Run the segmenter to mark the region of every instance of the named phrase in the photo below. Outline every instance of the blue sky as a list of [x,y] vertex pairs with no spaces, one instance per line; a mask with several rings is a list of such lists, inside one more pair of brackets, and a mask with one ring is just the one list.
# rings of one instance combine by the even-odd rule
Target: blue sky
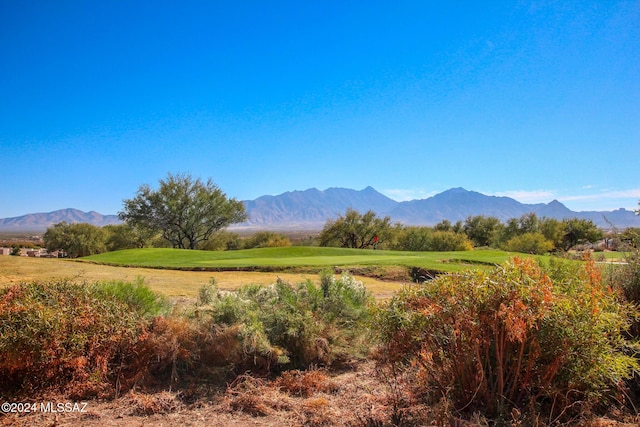
[[108,1],[0,1],[0,218],[72,207],[107,214],[118,213],[124,199],[133,197],[140,184],[154,185],[169,172],[213,179],[231,198],[244,199],[310,188],[342,187],[360,189],[370,185],[397,200],[425,198],[455,186],[488,194],[509,196],[527,204],[559,200],[574,210],[635,209],[640,198],[640,1],[321,1]]

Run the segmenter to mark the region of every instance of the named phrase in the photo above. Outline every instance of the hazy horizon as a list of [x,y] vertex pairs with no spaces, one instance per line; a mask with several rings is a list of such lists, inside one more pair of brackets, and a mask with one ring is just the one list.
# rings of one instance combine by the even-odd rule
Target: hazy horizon
[[[33,214],[44,214],[71,209],[75,209],[86,213],[95,212],[104,216],[117,215],[119,212],[102,212],[95,209],[88,209],[86,210],[77,208],[73,206],[68,206],[66,207],[62,207],[48,211],[40,211],[28,212],[10,217],[0,217],[0,219],[4,219],[20,217]],[[314,187],[303,190],[293,190],[275,195],[265,195],[257,197],[270,196],[278,196],[290,192],[300,191],[302,192],[315,189],[319,191],[323,192],[332,188],[340,188],[350,190],[361,191],[370,186],[368,186],[361,189],[351,189],[344,187],[331,187],[324,189],[318,189]],[[414,200],[422,200],[427,199],[441,193],[439,192],[428,196],[411,199],[406,198],[402,200],[398,200],[391,197],[374,188],[373,189],[399,203]],[[487,194],[479,192],[487,196],[508,197],[513,199],[523,204],[529,204],[531,205],[539,203],[546,204],[550,203],[556,199],[543,202],[530,203],[519,200],[507,195]],[[602,211],[613,211],[626,208],[621,207],[612,209],[604,210]],[[477,192],[476,190],[464,188],[465,190],[472,192]],[[448,191],[457,188],[462,188],[464,187],[454,187],[443,191]],[[577,212],[582,212],[595,211],[593,210],[587,210],[583,211],[574,211]],[[251,201],[256,199],[246,199],[242,201]],[[633,211],[636,209],[635,208],[626,210]]]

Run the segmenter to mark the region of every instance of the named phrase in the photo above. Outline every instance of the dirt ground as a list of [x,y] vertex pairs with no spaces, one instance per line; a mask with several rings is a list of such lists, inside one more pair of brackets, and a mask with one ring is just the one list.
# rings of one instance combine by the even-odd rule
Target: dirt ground
[[[186,394],[165,391],[149,394],[132,391],[117,399],[108,401],[87,401],[83,412],[45,413],[39,410],[33,413],[0,415],[0,426],[93,426],[97,427],[114,426],[273,426],[334,426],[378,425],[369,423],[374,417],[383,420],[388,402],[385,384],[375,379],[373,363],[367,362],[335,375],[329,375],[322,371],[316,371],[315,380],[310,382],[308,374],[298,372],[297,385],[295,380],[287,384],[278,381],[242,377],[225,390],[210,393],[208,397],[189,398]],[[61,399],[52,403],[62,402],[66,402]]]
[[[167,427],[186,426],[190,427],[219,426],[225,427],[258,426],[266,427],[285,426],[358,426],[365,427],[402,426],[447,426],[456,427],[489,426],[493,425],[480,414],[458,418],[445,403],[428,406],[416,402],[403,390],[389,386],[372,361],[356,363],[342,372],[330,374],[322,370],[295,371],[285,380],[281,377],[270,380],[242,376],[227,388],[203,393],[201,389],[191,396],[189,391],[144,393],[139,391],[130,391],[123,396],[112,400],[79,402],[77,407],[69,406],[70,412],[61,411],[57,413],[38,411],[26,414],[0,414],[0,426],[33,426],[37,427],[72,426],[105,427],[154,426]],[[539,418],[535,420],[521,420],[516,415],[506,425],[521,426],[622,427],[640,426],[640,417],[614,412],[608,417],[594,417],[587,419],[578,419],[562,424]],[[57,403],[72,403],[62,398],[49,398],[35,403],[56,407]]]

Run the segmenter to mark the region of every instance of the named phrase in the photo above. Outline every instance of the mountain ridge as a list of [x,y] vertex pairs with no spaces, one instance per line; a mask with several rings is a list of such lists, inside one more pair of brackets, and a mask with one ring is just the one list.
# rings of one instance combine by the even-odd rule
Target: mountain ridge
[[[393,222],[399,222],[408,225],[433,225],[446,219],[452,222],[463,221],[469,216],[481,215],[494,216],[503,221],[533,212],[538,216],[559,219],[576,217],[591,220],[601,228],[610,228],[612,223],[616,228],[640,227],[640,217],[633,212],[621,208],[613,211],[572,211],[555,199],[548,203],[526,204],[505,196],[491,196],[459,187],[452,188],[428,198],[400,202],[393,200],[369,186],[361,190],[333,187],[322,190],[314,188],[286,192],[279,195],[265,195],[253,200],[243,201],[249,217],[247,222],[229,227],[235,229],[321,229],[328,219],[336,218],[350,208],[363,212],[372,210],[381,216],[390,216]],[[118,215],[103,215],[95,211],[85,212],[71,208],[44,213],[27,214],[17,217],[0,219],[0,231],[41,231],[58,222],[86,222],[99,226],[119,223]]]

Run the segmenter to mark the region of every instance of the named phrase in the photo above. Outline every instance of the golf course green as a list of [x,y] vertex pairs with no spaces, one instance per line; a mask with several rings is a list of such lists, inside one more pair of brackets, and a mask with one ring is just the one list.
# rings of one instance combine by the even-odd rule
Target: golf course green
[[158,248],[133,249],[111,252],[85,257],[81,261],[111,265],[179,269],[206,270],[267,269],[307,268],[378,266],[399,266],[424,268],[428,270],[446,272],[457,271],[474,266],[487,266],[501,263],[517,254],[496,250],[487,250],[448,252],[420,252],[373,250],[321,247],[289,246],[291,247],[260,248],[232,251],[207,251]]

